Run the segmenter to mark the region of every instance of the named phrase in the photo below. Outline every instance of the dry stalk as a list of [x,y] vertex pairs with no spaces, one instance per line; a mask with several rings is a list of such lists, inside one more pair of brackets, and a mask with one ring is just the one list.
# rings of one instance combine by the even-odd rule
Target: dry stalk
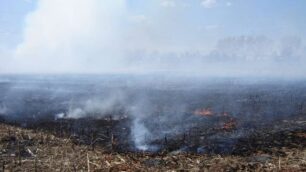
[[90,172],[90,165],[89,156],[87,152],[87,166],[88,172]]

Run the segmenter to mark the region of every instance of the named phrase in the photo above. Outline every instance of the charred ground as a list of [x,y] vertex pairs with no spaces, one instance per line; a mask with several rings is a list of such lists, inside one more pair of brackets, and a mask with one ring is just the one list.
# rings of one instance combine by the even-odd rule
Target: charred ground
[[[2,160],[5,168],[18,168],[25,165],[37,169],[47,165],[49,169],[63,169],[67,170],[92,168],[97,169],[126,168],[131,170],[140,169],[162,170],[169,169],[198,169],[217,170],[225,167],[229,169],[270,169],[275,170],[286,169],[305,170],[306,99],[306,83],[302,81],[274,80],[217,79],[182,79],[147,77],[106,76],[102,77],[84,76],[67,77],[49,76],[2,76],[0,86],[0,110],[2,121]],[[60,155],[68,163],[58,162],[54,159],[46,160],[43,154],[50,156],[57,155],[53,148],[67,150]],[[74,148],[82,150],[79,154],[73,153]],[[282,158],[286,159],[284,164],[278,165]],[[81,159],[73,159],[74,156],[85,156]],[[223,165],[214,164],[216,159]],[[79,161],[84,164],[80,166],[76,165]],[[84,158],[91,163],[86,165]],[[289,162],[290,157],[295,159]],[[235,167],[230,166],[235,162]],[[128,164],[133,166],[124,166]]]

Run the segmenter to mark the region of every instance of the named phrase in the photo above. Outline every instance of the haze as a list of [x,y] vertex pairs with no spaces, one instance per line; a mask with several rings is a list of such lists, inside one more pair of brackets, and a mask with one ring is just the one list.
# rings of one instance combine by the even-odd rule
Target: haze
[[263,0],[164,0],[150,0],[146,1],[134,0],[10,0],[2,0],[0,4],[0,73],[19,74],[31,73],[42,74],[49,73],[53,74],[74,73],[114,73],[118,74],[127,73],[139,74],[150,73],[175,74],[193,76],[244,76],[305,78],[306,72],[306,56],[305,35],[306,15],[304,9],[306,2],[302,0],[291,1]]

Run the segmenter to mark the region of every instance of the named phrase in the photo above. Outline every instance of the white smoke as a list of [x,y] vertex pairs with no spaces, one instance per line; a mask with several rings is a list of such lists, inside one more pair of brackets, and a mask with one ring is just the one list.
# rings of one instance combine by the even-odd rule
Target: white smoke
[[6,114],[8,110],[6,106],[2,105],[0,107],[0,115],[5,115]]
[[[64,1],[58,0],[39,0],[37,6],[37,10],[31,13],[27,16],[26,25],[24,32],[24,41],[17,47],[15,55],[15,60],[20,67],[25,70],[33,70],[29,72],[80,72],[86,70],[88,72],[94,72],[98,66],[90,66],[96,63],[100,63],[99,69],[102,71],[108,69],[117,65],[116,56],[118,56],[116,49],[121,46],[119,40],[121,37],[119,29],[121,24],[120,20],[124,19],[126,5],[124,0],[106,0],[102,1],[98,0],[68,0]],[[111,42],[116,42],[115,44]]]
[[[38,0],[36,9],[27,16],[23,33],[23,40],[14,51],[12,59],[1,57],[1,71],[8,71],[14,73],[132,73],[138,73],[170,72],[190,75],[215,76],[244,76],[261,74],[259,76],[305,76],[305,46],[301,38],[280,39],[281,36],[272,39],[264,36],[249,35],[228,37],[218,34],[218,29],[224,29],[221,24],[212,23],[199,26],[191,20],[189,10],[193,8],[183,4],[196,5],[215,6],[217,1],[196,1],[192,2],[178,1],[147,1],[141,4],[147,12],[139,12],[130,6],[126,0],[106,0],[102,1],[98,0]],[[289,74],[279,72],[278,68],[284,68]],[[277,63],[280,61],[289,61],[290,65]],[[208,39],[204,39],[210,32],[215,33]]]
[[135,146],[138,150],[140,150],[144,151],[148,150],[150,146],[146,144],[146,138],[148,138],[150,137],[150,133],[149,131],[144,124],[139,118],[136,118],[133,122],[133,124],[131,128],[132,135]]
[[55,120],[60,119],[66,118],[64,117],[66,116],[65,113],[60,113],[55,115]]
[[[113,115],[115,112],[115,115],[118,111],[123,110],[119,108],[124,108],[124,110],[127,110],[126,96],[123,92],[119,91],[115,91],[110,94],[110,95],[103,97],[92,98],[84,101],[78,102],[71,101],[69,107],[68,112],[64,114],[62,113],[58,114],[56,118],[68,118],[77,119],[87,117],[99,118],[103,118],[111,114]],[[113,119],[119,118],[120,116],[125,114],[118,114],[117,116],[113,116],[112,115]]]

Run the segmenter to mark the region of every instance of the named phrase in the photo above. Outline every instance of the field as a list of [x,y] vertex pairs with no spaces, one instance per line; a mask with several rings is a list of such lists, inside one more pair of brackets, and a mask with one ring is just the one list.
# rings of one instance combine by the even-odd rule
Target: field
[[[171,152],[150,153],[142,152],[136,152],[119,153],[115,151],[111,151],[98,147],[94,149],[89,145],[76,143],[72,138],[66,137],[57,137],[51,133],[25,129],[4,124],[0,124],[1,140],[0,146],[1,150],[1,162],[3,171],[174,171],[243,171],[306,171],[306,150],[305,148],[306,130],[296,130],[292,131],[284,129],[284,132],[273,133],[273,130],[269,132],[263,132],[254,138],[249,138],[249,143],[240,143],[241,149],[245,148],[252,152],[247,153],[243,151],[234,155],[202,154],[195,154],[175,151]],[[306,121],[295,121],[299,125],[305,125]]]
[[121,76],[102,77],[94,76],[47,76],[2,76],[0,80],[0,114],[1,118],[0,131],[0,161],[3,171],[185,171],[306,171],[306,83],[302,81],[231,79],[160,78],[152,76],[133,77]]

